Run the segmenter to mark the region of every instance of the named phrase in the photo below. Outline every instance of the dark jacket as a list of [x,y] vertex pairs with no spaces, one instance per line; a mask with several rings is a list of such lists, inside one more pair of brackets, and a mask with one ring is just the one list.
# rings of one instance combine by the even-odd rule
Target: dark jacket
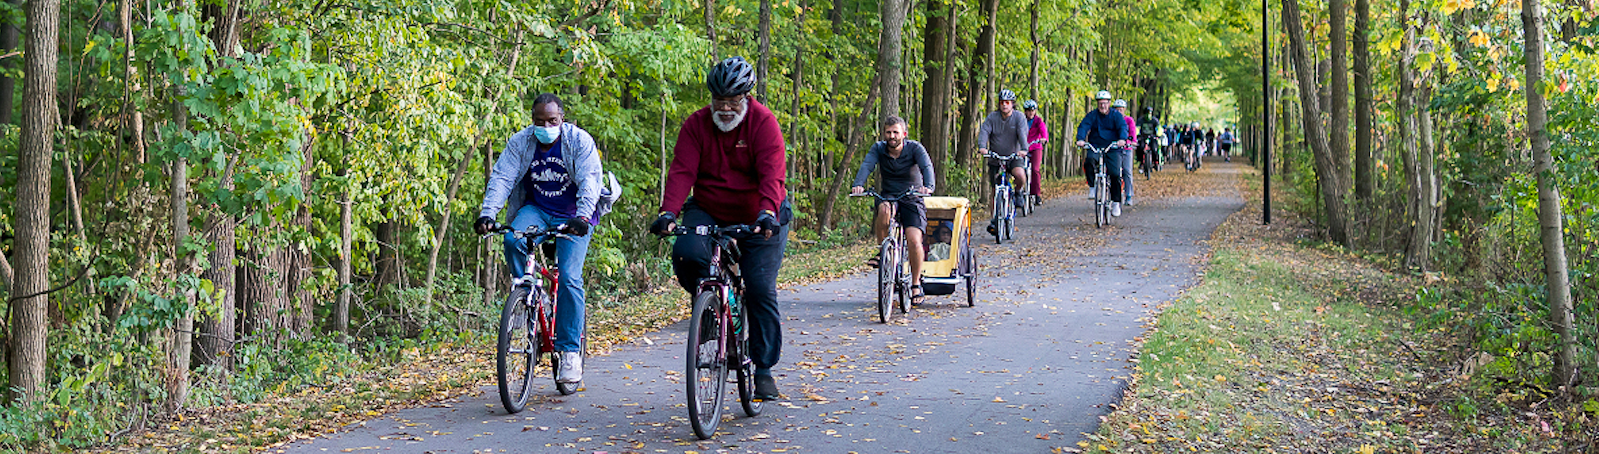
[[1099,148],[1107,147],[1111,144],[1128,136],[1126,120],[1118,110],[1110,109],[1108,113],[1103,114],[1097,109],[1089,111],[1080,123],[1076,136],[1076,140],[1085,141]]

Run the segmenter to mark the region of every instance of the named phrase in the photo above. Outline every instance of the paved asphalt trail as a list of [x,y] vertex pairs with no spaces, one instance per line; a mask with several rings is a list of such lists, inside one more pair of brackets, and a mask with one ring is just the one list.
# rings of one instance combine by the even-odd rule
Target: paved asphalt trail
[[[1086,195],[1074,190],[1019,221],[1018,241],[998,247],[984,231],[974,234],[982,267],[977,307],[966,308],[963,292],[934,298],[910,320],[888,325],[876,323],[871,276],[864,273],[826,283],[780,290],[785,324],[783,361],[775,371],[787,402],[768,403],[762,416],[744,418],[733,395],[718,437],[704,442],[694,439],[683,403],[681,377],[684,322],[587,361],[585,391],[560,397],[549,380],[541,381],[526,411],[508,416],[501,408],[492,382],[475,395],[396,412],[323,438],[287,445],[286,452],[646,452],[930,453],[935,452],[1044,453],[1055,447],[1072,447],[1095,427],[1126,385],[1133,339],[1145,332],[1151,309],[1196,283],[1211,231],[1244,203],[1232,189],[1193,197],[1149,200],[1126,210],[1111,229],[1095,231]],[[1162,172],[1177,178],[1236,178],[1241,168],[1217,162],[1192,175]]]

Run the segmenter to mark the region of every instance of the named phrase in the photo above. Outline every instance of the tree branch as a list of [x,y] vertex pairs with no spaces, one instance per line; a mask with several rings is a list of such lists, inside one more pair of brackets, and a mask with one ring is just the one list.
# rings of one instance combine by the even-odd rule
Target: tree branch
[[601,0],[595,4],[584,14],[561,23],[560,28],[572,27],[595,16],[606,9],[610,2],[610,0]]

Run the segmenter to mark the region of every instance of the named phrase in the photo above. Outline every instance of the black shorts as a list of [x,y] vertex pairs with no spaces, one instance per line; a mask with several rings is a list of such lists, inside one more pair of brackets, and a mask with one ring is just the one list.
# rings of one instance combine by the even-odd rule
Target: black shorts
[[1219,146],[1222,148],[1220,148],[1222,152],[1229,152],[1232,147],[1233,144],[1229,143],[1223,143]]
[[925,205],[921,197],[911,196],[899,199],[897,202],[896,213],[896,220],[902,227],[909,228],[913,227],[925,231],[927,224],[927,219]]
[[991,184],[997,185],[999,183],[998,170],[1002,164],[1007,171],[1017,168],[1027,169],[1026,154],[1018,154],[1019,159],[1011,159],[1002,161],[998,159],[992,158],[987,158],[987,168],[990,176]]

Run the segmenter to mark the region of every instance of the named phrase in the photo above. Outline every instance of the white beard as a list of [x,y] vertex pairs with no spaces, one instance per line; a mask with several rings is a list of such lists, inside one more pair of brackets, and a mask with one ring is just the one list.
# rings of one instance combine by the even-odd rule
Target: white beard
[[736,111],[736,115],[732,120],[724,122],[720,111],[713,110],[712,116],[713,122],[722,132],[728,132],[740,125],[745,116],[748,111],[748,100],[747,98],[742,101],[740,106]]

